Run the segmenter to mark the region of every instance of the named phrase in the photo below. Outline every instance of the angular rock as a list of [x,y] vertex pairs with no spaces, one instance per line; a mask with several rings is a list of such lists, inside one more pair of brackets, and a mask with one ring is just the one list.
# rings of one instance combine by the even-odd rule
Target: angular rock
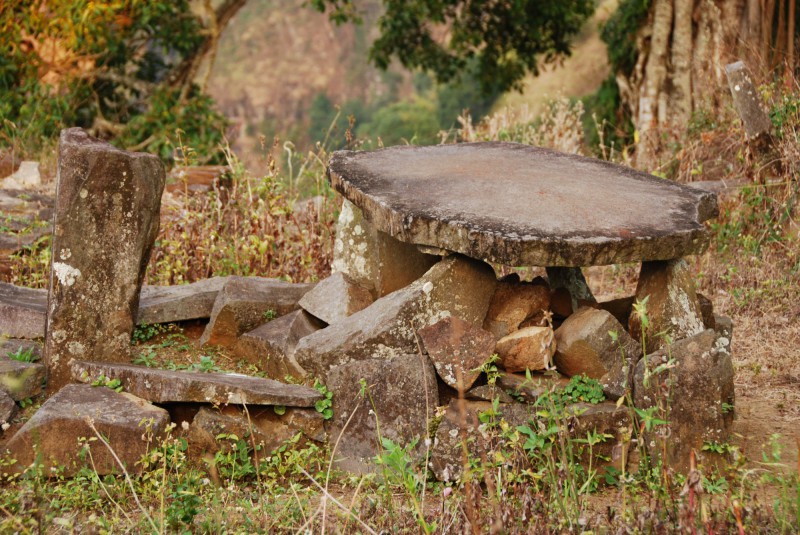
[[135,325],[141,287],[153,244],[158,233],[160,204],[165,181],[164,167],[157,156],[123,151],[90,136],[79,128],[63,130],[60,138],[47,330],[45,345],[45,358],[48,370],[48,392],[53,393],[69,381],[71,359],[92,359],[121,362],[129,360],[131,336]]
[[10,395],[14,400],[19,401],[34,397],[41,393],[45,374],[45,367],[41,364],[33,362],[23,362],[15,360],[5,355],[0,355],[0,391],[4,391]]
[[588,404],[582,403],[573,405],[568,408],[570,414],[568,426],[570,430],[570,436],[576,440],[587,439],[589,434],[605,436],[604,440],[590,447],[584,443],[575,443],[572,447],[577,449],[576,454],[584,466],[588,465],[591,456],[593,458],[591,466],[603,473],[608,466],[614,468],[617,472],[621,472],[627,463],[630,440],[633,430],[630,408],[622,406],[618,408],[615,403],[604,402],[597,404]]
[[199,402],[216,404],[275,405],[298,407],[312,407],[321,397],[318,391],[301,385],[284,384],[273,380],[238,374],[191,372],[163,370],[139,366],[97,362],[75,361],[72,365],[72,376],[76,381],[91,382],[101,376],[119,380],[124,391],[131,393],[149,401],[158,403],[179,402]]
[[376,298],[382,297],[409,284],[424,274],[440,259],[436,256],[422,253],[414,246],[395,239],[383,232],[376,230],[373,226],[363,215],[362,211],[345,198],[337,225],[333,261],[331,267],[333,273],[341,272],[347,275],[357,284],[369,289]]
[[728,346],[732,340],[733,328],[733,324],[730,317],[714,314],[714,320],[715,330],[720,337],[727,339]]
[[771,135],[772,127],[772,122],[763,105],[761,94],[755,84],[753,75],[742,60],[725,65],[725,70],[734,104],[744,126],[748,141],[766,146],[772,143]]
[[[426,356],[417,354],[408,354],[385,360],[356,361],[335,367],[329,372],[327,385],[333,393],[333,417],[330,421],[329,433],[333,440],[338,440],[338,447],[334,454],[334,461],[340,469],[356,473],[366,473],[374,470],[373,457],[383,449],[379,441],[378,433],[404,448],[416,439],[420,440],[414,454],[418,456],[423,454],[429,419],[433,417],[438,400],[437,386],[434,367]],[[368,387],[365,393],[362,382]]]
[[495,339],[493,335],[471,323],[454,316],[450,316],[418,331],[419,336],[426,351],[434,365],[439,376],[446,384],[461,391],[467,391],[480,376],[480,367],[491,358],[495,348]]
[[0,282],[0,336],[11,338],[35,339],[44,337],[47,312],[47,291],[17,286],[11,284]]
[[214,277],[189,284],[170,286],[143,286],[141,293],[137,318],[137,324],[158,324],[206,318],[210,317],[218,294],[227,281],[228,277]]
[[328,175],[333,188],[358,206],[373,226],[403,242],[437,247],[509,266],[588,266],[644,260],[663,260],[700,252],[708,245],[708,234],[702,222],[718,213],[715,195],[606,162],[521,144],[492,142],[451,144],[423,147],[393,147],[370,152],[338,151],[330,159]]
[[483,328],[493,334],[498,340],[517,330],[524,321],[549,309],[550,303],[550,291],[543,279],[541,284],[534,282],[530,283],[507,281],[499,281],[489,307]]
[[[557,347],[554,359],[557,370],[569,377],[584,374],[590,378],[598,380],[603,386],[606,396],[615,400],[624,395],[631,386],[630,379],[633,367],[642,355],[641,344],[632,339],[622,325],[607,311],[584,307],[566,319],[555,332]],[[617,340],[612,337],[611,332],[616,333]]]
[[231,276],[218,295],[214,305],[209,323],[200,339],[200,345],[209,345],[232,346],[240,335],[268,321],[269,316],[278,317],[298,309],[300,300],[315,284],[294,284],[279,280],[259,277],[239,277]]
[[270,377],[276,379],[281,380],[288,375],[298,379],[306,375],[305,370],[296,362],[294,355],[297,345],[301,339],[325,327],[324,323],[302,310],[296,310],[262,325],[242,335],[234,347],[234,355],[256,366]]
[[569,379],[564,377],[557,373],[552,371],[545,374],[530,374],[530,379],[523,374],[516,374],[505,372],[500,372],[496,384],[505,391],[517,399],[526,403],[534,403],[540,396],[565,386],[569,383]]
[[274,408],[250,407],[246,412],[235,406],[226,406],[218,410],[203,406],[194,418],[189,428],[188,439],[192,451],[199,457],[202,453],[219,451],[225,442],[217,439],[220,434],[233,435],[246,440],[252,446],[261,447],[256,454],[261,458],[268,456],[277,448],[298,433],[302,433],[306,438],[316,441],[324,441],[326,437],[323,424],[324,420],[322,414],[312,409],[287,408],[283,415],[276,414]]
[[571,309],[570,314],[561,314],[565,317],[578,310],[581,305],[591,303],[597,303],[582,272],[581,268],[577,267],[547,267],[546,271],[550,288],[555,291],[562,288],[568,292],[571,298]]
[[[64,467],[59,473],[67,477],[74,475],[84,466],[89,466],[99,474],[122,473],[121,469],[110,452],[99,440],[88,442],[93,463],[89,464],[89,457],[79,454],[84,447],[79,441],[100,435],[106,440],[129,473],[140,473],[143,466],[137,463],[150,448],[155,446],[169,421],[168,412],[128,393],[118,393],[108,388],[83,385],[67,385],[45,402],[42,406],[8,442],[6,447],[17,462],[11,467],[12,471],[21,472],[39,458],[45,474],[50,474],[50,467]],[[98,433],[90,427],[90,421]]]
[[528,327],[517,331],[497,341],[496,351],[500,359],[499,363],[508,372],[518,372],[544,370],[550,368],[552,363],[552,358],[556,350],[556,345],[553,330],[549,327]]
[[[13,398],[3,390],[0,390],[0,425],[10,423],[17,411],[17,406]],[[2,434],[3,430],[0,430],[0,434]]]
[[299,302],[300,307],[310,314],[328,324],[334,324],[351,315],[369,306],[373,301],[371,293],[365,288],[357,284],[346,274],[339,272],[318,283],[312,290],[305,294]]
[[488,385],[488,384],[471,388],[470,390],[465,393],[465,398],[468,400],[483,401],[492,401],[496,399],[501,403],[511,403],[515,401],[512,397],[501,388],[497,386]]
[[635,310],[631,312],[628,324],[630,333],[633,338],[641,341],[644,335],[648,354],[665,345],[667,341],[657,333],[668,332],[673,341],[688,337],[702,332],[704,328],[701,311],[691,273],[685,260],[679,259],[660,262],[643,262],[636,291],[636,300],[640,302],[649,297],[646,307],[649,324],[647,331],[643,333],[640,319]]
[[635,302],[635,296],[629,296],[598,303],[597,307],[608,312],[623,326],[627,326],[633,303]]
[[458,255],[452,255],[439,262],[422,277],[408,286],[379,299],[365,309],[344,319],[339,323],[316,332],[302,339],[297,347],[295,358],[302,368],[324,382],[326,374],[332,367],[352,361],[389,358],[418,351],[416,331],[449,316],[454,316],[471,323],[480,325],[486,313],[496,280],[493,269],[485,263]]
[[[669,403],[669,421],[667,425],[645,434],[644,440],[654,455],[660,456],[662,442],[666,447],[666,465],[680,472],[688,472],[690,464],[690,452],[694,450],[699,462],[712,461],[713,453],[701,450],[705,442],[723,443],[728,442],[734,415],[734,371],[728,347],[729,340],[710,329],[676,342],[669,347],[658,351],[639,361],[636,367],[634,391],[634,403],[637,408],[645,409],[665,403],[668,395]],[[675,367],[656,373],[656,369],[666,363],[671,358],[675,360]]]

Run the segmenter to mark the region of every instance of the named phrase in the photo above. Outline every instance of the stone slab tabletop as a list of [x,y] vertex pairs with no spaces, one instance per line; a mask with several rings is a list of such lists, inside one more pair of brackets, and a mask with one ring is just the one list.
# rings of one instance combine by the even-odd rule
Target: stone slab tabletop
[[704,252],[709,239],[703,221],[718,215],[716,195],[607,162],[526,145],[512,143],[488,142],[420,147],[393,147],[371,152],[337,151],[332,156],[327,174],[333,187],[363,211],[367,219],[377,228],[403,242],[446,249],[473,257],[512,266],[585,266],[647,260],[664,260]]

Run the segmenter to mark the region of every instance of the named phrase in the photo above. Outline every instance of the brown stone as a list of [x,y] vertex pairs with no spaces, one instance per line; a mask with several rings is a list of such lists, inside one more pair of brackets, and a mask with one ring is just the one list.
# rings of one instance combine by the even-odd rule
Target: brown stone
[[574,443],[572,447],[577,449],[576,453],[581,463],[587,467],[591,457],[592,467],[602,473],[610,466],[618,472],[622,471],[627,463],[629,446],[633,428],[630,408],[623,406],[617,407],[615,403],[605,402],[597,404],[588,404],[582,403],[573,405],[568,408],[570,415],[568,425],[571,437],[577,440],[587,439],[590,434],[601,436],[605,439],[590,448],[588,444],[582,443]]
[[464,397],[468,400],[483,401],[492,401],[496,399],[501,403],[513,403],[515,400],[499,386],[487,385],[476,386],[467,391]]
[[556,346],[553,330],[549,327],[528,327],[517,331],[497,341],[496,352],[500,358],[499,362],[506,371],[512,372],[523,372],[527,369],[532,371],[548,369],[551,365]]
[[375,298],[381,297],[406,286],[423,275],[439,260],[438,256],[423,253],[414,246],[392,238],[389,234],[376,230],[355,205],[344,199],[337,226],[334,247],[334,256],[331,268],[334,273],[341,272],[347,275],[357,284],[370,290]]
[[279,280],[259,277],[237,277],[231,276],[218,294],[214,305],[209,323],[200,340],[201,345],[209,345],[232,346],[240,335],[267,322],[270,316],[278,317],[298,309],[300,299],[315,286],[311,284],[294,284]]
[[0,391],[4,391],[10,395],[14,400],[19,401],[37,396],[41,393],[43,383],[45,376],[45,367],[41,364],[33,362],[23,362],[15,360],[5,355],[0,355]]
[[325,327],[324,323],[302,310],[296,310],[262,325],[242,335],[234,347],[234,353],[237,357],[255,365],[272,379],[283,380],[287,375],[297,379],[306,376],[305,370],[296,362],[294,355],[297,345],[301,339]]
[[701,313],[703,323],[706,329],[715,329],[715,315],[712,301],[704,295],[700,293],[696,293]]
[[568,290],[564,287],[555,289],[551,293],[551,302],[550,307],[552,312],[558,317],[565,318],[572,314],[573,310],[573,300]]
[[303,369],[324,381],[325,376],[332,367],[352,361],[389,358],[418,351],[417,331],[450,315],[480,326],[486,313],[496,280],[493,269],[485,263],[458,255],[452,255],[439,262],[425,275],[407,287],[379,299],[365,309],[337,323],[301,339],[294,356]]
[[435,371],[427,356],[416,354],[400,355],[390,360],[372,360],[351,362],[334,368],[329,373],[327,385],[333,393],[333,417],[330,421],[329,434],[339,444],[333,455],[335,464],[343,470],[358,473],[374,471],[373,457],[383,450],[379,436],[390,440],[405,448],[414,440],[419,440],[414,453],[418,457],[424,454],[424,440],[427,434],[428,420],[433,417],[438,398]]
[[97,362],[75,361],[72,366],[72,375],[76,381],[91,382],[101,376],[119,380],[124,391],[131,393],[149,401],[158,403],[179,402],[200,402],[217,404],[278,405],[297,407],[312,407],[322,396],[314,389],[300,385],[285,384],[273,380],[232,373],[208,373],[164,370],[139,366]]
[[[676,342],[668,348],[662,349],[639,361],[635,372],[634,401],[636,408],[645,409],[669,402],[669,423],[644,436],[645,443],[653,455],[659,456],[663,445],[666,449],[666,465],[680,472],[688,472],[690,465],[690,452],[694,451],[700,463],[717,461],[711,452],[702,451],[704,443],[711,442],[720,444],[728,442],[734,417],[734,371],[730,354],[728,350],[729,339],[710,329]],[[673,359],[675,366],[662,367]]]
[[[578,310],[581,305],[597,303],[584,276],[580,267],[547,267],[546,271],[550,288],[556,290],[563,289],[567,291],[571,299],[570,307],[562,307],[566,310],[559,310],[559,313],[564,312],[568,313],[559,315],[567,317],[572,313]],[[563,299],[563,291],[558,295]],[[559,302],[559,309],[563,306]]]
[[498,340],[517,330],[524,321],[550,308],[550,292],[548,287],[544,284],[521,282],[509,282],[499,281],[492,299],[483,325],[484,329],[492,333]]
[[322,415],[313,409],[286,408],[282,415],[278,415],[273,407],[249,407],[246,411],[234,406],[226,406],[218,410],[203,406],[194,418],[189,428],[188,439],[191,452],[196,456],[210,452],[215,452],[232,442],[217,438],[221,435],[234,435],[240,439],[245,439],[251,447],[258,448],[256,455],[263,459],[288,440],[293,438],[297,433],[301,433],[305,438],[316,441],[324,441],[326,437],[323,425],[324,420]]
[[[13,398],[3,390],[0,390],[0,425],[10,423],[17,411],[17,406]],[[3,434],[2,428],[0,428],[0,434]]]
[[328,324],[334,324],[351,315],[369,306],[373,301],[371,293],[365,288],[357,284],[344,273],[333,273],[331,276],[317,284],[314,289],[305,294],[299,302],[300,307],[315,317]]
[[[100,475],[123,472],[108,448],[98,440],[83,442],[99,435],[106,441],[129,473],[140,473],[143,467],[138,462],[149,449],[155,446],[170,420],[166,411],[128,393],[118,393],[108,388],[83,385],[67,385],[45,402],[42,406],[8,442],[7,448],[17,463],[9,468],[13,471],[20,472],[35,462],[40,462],[45,474],[49,475],[51,467],[62,468],[56,473],[68,477],[74,475],[84,466],[88,466]],[[88,455],[80,455],[84,447],[89,447],[91,452],[91,463]]]
[[[555,332],[557,347],[554,359],[557,370],[568,376],[585,375],[600,382],[603,386],[606,396],[615,400],[623,396],[630,387],[630,376],[634,365],[642,355],[641,344],[632,339],[621,324],[607,311],[584,307],[569,317]],[[611,332],[616,333],[616,340],[612,337]]]
[[493,335],[473,324],[456,317],[450,316],[434,324],[419,330],[419,336],[426,351],[434,365],[439,376],[447,385],[462,391],[467,391],[480,376],[480,367],[491,358],[495,348],[495,339]]
[[701,311],[691,273],[684,259],[659,262],[643,262],[636,292],[636,300],[642,302],[648,297],[646,307],[649,324],[647,331],[643,333],[639,316],[635,310],[631,312],[628,325],[631,336],[640,341],[644,335],[648,354],[666,345],[666,339],[658,334],[666,332],[673,341],[688,337],[701,332],[704,328]]
[[189,284],[172,286],[143,286],[141,293],[137,319],[137,324],[160,324],[197,319],[210,318],[217,295],[227,281],[227,277],[213,277]]
[[0,282],[0,337],[14,338],[33,339],[44,337],[47,309],[47,291],[17,286],[11,284]]
[[48,393],[54,393],[69,381],[71,360],[91,358],[103,361],[126,362],[130,355],[130,341],[137,315],[140,290],[154,241],[158,233],[160,204],[165,180],[164,167],[158,157],[149,154],[125,152],[89,136],[81,128],[64,129],[60,137],[47,331],[45,345],[45,358],[48,370]]
[[620,324],[624,326],[628,325],[629,317],[632,310],[632,306],[635,301],[635,296],[628,296],[599,303],[597,308],[609,312]]
[[497,381],[497,385],[517,399],[526,403],[534,403],[539,397],[556,389],[562,388],[568,384],[569,379],[562,376],[553,370],[544,374],[530,374],[530,378],[523,374],[516,374],[505,372],[500,372]]

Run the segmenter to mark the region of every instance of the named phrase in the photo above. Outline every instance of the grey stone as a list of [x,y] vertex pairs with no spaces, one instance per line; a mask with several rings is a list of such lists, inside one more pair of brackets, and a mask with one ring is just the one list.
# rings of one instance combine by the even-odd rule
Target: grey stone
[[303,378],[306,374],[305,370],[296,362],[294,355],[297,345],[301,339],[325,327],[324,323],[302,310],[296,310],[262,325],[242,335],[234,347],[234,355],[256,366],[270,377],[275,379],[282,380],[288,375],[296,379]]
[[218,294],[227,281],[228,277],[213,277],[189,284],[170,286],[154,286],[146,285],[142,287],[137,318],[137,324],[158,324],[206,318],[210,317]]
[[715,195],[606,162],[521,144],[490,142],[414,147],[395,147],[369,152],[339,151],[332,155],[328,173],[332,186],[360,209],[375,228],[403,242],[437,247],[502,264],[516,266],[590,266],[644,260],[664,260],[704,251],[709,239],[702,222],[718,213]]
[[523,374],[516,374],[505,372],[500,372],[496,384],[505,391],[517,399],[526,403],[534,403],[541,396],[547,393],[564,387],[570,380],[553,371],[544,374],[530,374],[530,378]]
[[[730,341],[709,328],[697,335],[674,342],[669,348],[662,349],[639,361],[636,368],[634,390],[634,403],[637,408],[642,409],[669,404],[669,424],[644,435],[645,443],[654,456],[661,456],[662,446],[666,449],[666,465],[677,471],[687,473],[690,467],[690,454],[693,449],[699,462],[717,462],[712,453],[701,450],[705,442],[728,443],[734,416],[734,371],[730,354],[728,349]],[[675,367],[663,367],[673,358]]]
[[329,372],[327,385],[333,393],[333,417],[330,421],[329,434],[338,445],[334,455],[334,461],[339,468],[353,473],[366,473],[374,470],[373,457],[383,450],[378,433],[405,448],[412,440],[420,439],[414,455],[421,456],[424,452],[423,442],[426,437],[428,421],[433,417],[438,398],[435,370],[426,355],[408,354],[385,360],[355,361],[336,367]]
[[47,291],[17,286],[11,284],[0,282],[0,337],[34,339],[44,337],[47,312]]
[[357,284],[347,275],[343,273],[333,273],[331,276],[320,282],[300,299],[299,304],[305,311],[328,324],[334,324],[351,315],[369,306],[373,301],[371,293],[365,288]]
[[[615,400],[623,396],[631,387],[630,378],[634,366],[642,355],[642,345],[631,338],[623,326],[607,311],[584,307],[569,317],[555,332],[557,348],[554,360],[557,370],[568,376],[584,374],[590,378],[598,380],[603,386],[606,396]],[[611,332],[616,333],[617,340],[612,337]]]
[[751,72],[741,60],[727,65],[725,69],[735,106],[742,120],[748,140],[757,140],[771,137],[772,122],[762,104],[761,95],[756,86]]
[[298,407],[310,407],[321,399],[321,395],[314,389],[300,385],[285,384],[270,379],[260,378],[239,374],[174,371],[149,368],[141,366],[98,362],[74,361],[72,365],[72,376],[76,381],[91,382],[101,376],[119,380],[124,390],[149,401],[158,403],[179,402],[198,402],[218,404],[275,405]]
[[341,272],[347,275],[356,283],[370,290],[375,298],[381,297],[406,286],[424,274],[435,263],[439,260],[438,256],[425,254],[412,245],[396,240],[388,234],[375,229],[354,204],[345,199],[338,220],[331,268],[334,273]]
[[18,401],[34,397],[41,393],[43,383],[45,376],[45,367],[41,364],[33,362],[23,362],[15,360],[4,354],[0,355],[0,391],[4,391],[10,395],[14,400]]
[[275,279],[256,277],[239,277],[231,276],[227,281],[218,295],[212,311],[209,323],[200,339],[201,345],[211,345],[232,346],[240,335],[268,321],[268,315],[282,316],[299,308],[299,300],[315,286],[311,284],[295,284]]
[[497,283],[495,292],[493,296],[483,325],[484,329],[492,333],[498,340],[517,330],[523,322],[540,314],[549,309],[550,303],[550,290],[544,282],[524,282],[508,280],[502,280]]
[[91,359],[121,362],[129,361],[131,336],[135,325],[142,282],[159,226],[160,203],[165,181],[164,167],[158,157],[148,154],[122,151],[109,144],[91,137],[80,128],[64,129],[60,136],[48,318],[45,346],[45,358],[48,370],[48,392],[53,393],[69,381],[71,359]]
[[[12,471],[21,472],[36,461],[41,462],[45,475],[51,475],[50,468],[62,467],[58,474],[68,477],[74,475],[84,466],[88,466],[99,474],[121,473],[122,469],[107,448],[98,440],[81,443],[98,435],[106,440],[129,473],[140,473],[144,468],[138,462],[149,449],[156,446],[169,421],[167,410],[156,407],[128,393],[119,393],[104,387],[93,387],[86,385],[67,385],[45,402],[42,406],[8,442],[7,448],[17,464],[10,466]],[[85,446],[91,449],[91,465],[88,455],[80,455]]]
[[532,326],[521,329],[512,333],[497,341],[496,352],[499,357],[499,363],[507,372],[522,372],[526,370],[535,371],[549,369],[552,365],[552,359],[556,350],[556,346],[553,329],[549,327]]
[[446,384],[463,392],[469,389],[480,376],[480,367],[491,358],[495,348],[495,339],[492,334],[476,326],[457,317],[449,316],[432,325],[423,328],[418,331],[421,342],[434,365],[439,376]]
[[641,341],[644,335],[647,352],[652,352],[668,343],[659,333],[668,333],[672,340],[677,340],[697,334],[704,330],[701,307],[697,298],[693,279],[685,260],[678,259],[662,262],[643,262],[636,291],[636,300],[642,302],[648,297],[646,308],[650,326],[643,332],[640,318],[635,310],[631,312],[628,324],[629,332],[633,338]]
[[486,264],[456,254],[440,261],[422,277],[408,286],[379,299],[365,309],[344,319],[339,323],[316,332],[302,339],[296,349],[295,358],[303,369],[324,381],[327,373],[332,367],[352,361],[371,359],[383,359],[418,351],[416,331],[449,316],[454,316],[471,323],[482,324],[496,281],[493,269]]
[[[0,425],[10,423],[17,412],[17,406],[13,398],[3,390],[0,390]],[[0,428],[0,434],[4,433]]]

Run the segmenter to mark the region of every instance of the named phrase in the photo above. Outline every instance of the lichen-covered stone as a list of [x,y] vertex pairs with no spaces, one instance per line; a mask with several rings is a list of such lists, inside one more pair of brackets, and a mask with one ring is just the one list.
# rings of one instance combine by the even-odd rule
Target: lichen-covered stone
[[704,251],[709,239],[702,222],[718,213],[715,195],[610,163],[522,144],[490,142],[450,144],[422,147],[393,147],[369,152],[337,151],[331,158],[328,173],[333,188],[360,208],[375,228],[403,242],[431,246],[506,265],[519,266],[589,266],[644,260],[664,260]]
[[89,383],[101,376],[119,380],[123,390],[155,403],[184,402],[198,402],[218,404],[257,405],[279,405],[297,407],[312,407],[321,397],[318,391],[306,386],[280,383],[274,380],[230,373],[209,373],[165,370],[132,365],[82,361],[74,361],[72,365],[72,375],[75,380]]
[[273,379],[282,380],[288,375],[299,380],[307,374],[294,358],[295,349],[301,339],[325,327],[324,323],[302,310],[296,310],[262,325],[242,335],[234,347],[234,353],[237,357],[255,365]]
[[483,328],[493,334],[498,340],[517,330],[524,321],[549,309],[550,303],[550,291],[545,282],[541,278],[541,283],[533,282],[507,281],[499,281],[489,307]]
[[369,306],[373,301],[371,293],[365,288],[357,284],[345,273],[334,273],[329,277],[320,282],[311,290],[303,296],[299,302],[300,307],[313,316],[328,324],[334,324],[347,317]]
[[678,259],[660,262],[643,262],[635,295],[638,302],[643,302],[647,298],[646,308],[649,325],[648,329],[643,332],[640,316],[635,310],[631,312],[628,325],[631,336],[640,341],[645,337],[646,351],[652,352],[666,345],[666,339],[658,334],[667,332],[673,341],[692,336],[704,330],[702,315],[691,273],[685,260]]
[[416,331],[449,316],[454,316],[471,323],[482,324],[496,281],[493,269],[485,263],[454,254],[440,261],[422,277],[408,286],[381,298],[365,309],[302,339],[297,346],[295,357],[300,366],[309,373],[324,381],[327,372],[333,367],[353,361],[373,359],[391,359],[395,356],[418,352]]
[[189,284],[170,286],[152,286],[146,285],[142,287],[137,318],[137,324],[158,324],[206,318],[210,318],[217,295],[227,281],[227,277],[212,277]]
[[454,316],[450,316],[434,324],[419,330],[419,336],[426,351],[434,365],[439,376],[446,384],[463,392],[469,389],[480,376],[480,367],[491,358],[495,348],[495,339],[493,335],[471,323]]
[[29,339],[44,338],[47,311],[47,291],[17,286],[11,284],[0,282],[0,337]]
[[333,418],[330,422],[329,434],[339,443],[333,457],[338,468],[355,473],[371,472],[375,469],[373,458],[384,449],[379,440],[378,425],[380,429],[380,436],[391,440],[402,447],[408,446],[413,440],[419,440],[413,455],[419,456],[423,454],[429,419],[433,417],[438,398],[435,371],[427,356],[416,354],[399,355],[391,360],[355,361],[333,368],[328,375],[327,385],[333,393]]
[[79,128],[62,130],[60,139],[49,295],[49,305],[44,357],[48,368],[48,393],[54,393],[70,380],[70,362],[74,359],[91,359],[120,362],[129,361],[131,337],[136,320],[141,286],[154,241],[158,233],[160,204],[165,180],[164,166],[157,156],[120,150],[105,142],[92,138]]
[[275,279],[260,277],[246,277],[230,276],[219,292],[215,301],[209,322],[200,340],[201,345],[233,346],[240,335],[269,321],[269,317],[279,317],[298,309],[300,300],[315,284],[295,284]]
[[518,330],[497,341],[496,352],[500,358],[499,363],[508,372],[518,372],[544,370],[550,368],[552,364],[552,358],[556,350],[556,344],[553,329],[549,327],[539,327],[533,326]]
[[[101,475],[123,472],[110,450],[98,440],[85,442],[100,435],[107,442],[128,473],[141,473],[144,467],[139,462],[141,457],[161,439],[169,420],[168,412],[128,393],[118,393],[108,388],[85,385],[67,385],[45,402],[41,407],[9,441],[6,446],[16,463],[8,468],[11,472],[21,472],[35,462],[40,462],[45,474],[51,474],[50,468],[57,468],[60,475],[70,477],[86,466]],[[80,454],[84,447],[90,447],[92,457]]]
[[370,290],[375,298],[381,297],[406,286],[424,274],[435,263],[439,260],[438,256],[423,253],[414,246],[395,239],[389,235],[376,229],[364,216],[361,210],[345,198],[338,221],[331,268],[334,273],[340,272],[346,274],[357,284]]
[[[621,398],[630,387],[630,376],[634,365],[642,355],[642,346],[630,337],[622,325],[607,311],[585,307],[572,314],[555,332],[557,347],[554,359],[557,370],[568,376],[585,375],[600,382],[603,386],[606,396],[615,399]],[[616,334],[616,339],[612,336],[612,332]]]

